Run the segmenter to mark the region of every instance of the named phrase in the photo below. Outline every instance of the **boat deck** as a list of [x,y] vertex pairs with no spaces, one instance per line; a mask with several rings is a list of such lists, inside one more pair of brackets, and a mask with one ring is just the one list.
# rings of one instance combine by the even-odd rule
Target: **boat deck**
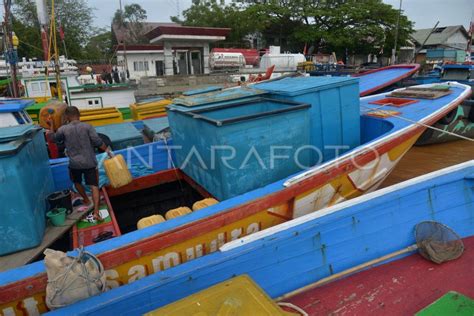
[[49,223],[46,227],[45,232],[42,243],[37,247],[14,253],[10,254],[11,255],[0,256],[0,272],[4,271],[25,265],[31,262],[36,258],[43,253],[44,250],[69,231],[75,223],[88,213],[74,210],[71,214],[67,216],[66,220],[63,226],[57,227],[53,226]]
[[383,315],[387,316],[396,315],[412,315],[437,300],[449,291],[456,291],[466,296],[474,298],[474,242],[474,237],[464,238],[465,252],[459,259],[439,265],[425,260],[419,254],[414,254],[399,260],[364,271],[309,291],[304,292],[285,301],[290,302],[302,308],[310,315]]

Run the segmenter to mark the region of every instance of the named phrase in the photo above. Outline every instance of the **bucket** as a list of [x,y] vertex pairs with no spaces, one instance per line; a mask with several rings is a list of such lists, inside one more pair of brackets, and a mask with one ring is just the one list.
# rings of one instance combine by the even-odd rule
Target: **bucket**
[[49,219],[50,219],[53,226],[61,226],[64,224],[66,217],[66,211],[68,211],[64,208],[55,208],[51,210],[46,214]]
[[62,191],[54,192],[47,197],[47,200],[49,204],[49,209],[62,208],[66,209],[67,214],[71,214],[73,210],[72,202],[71,197],[71,191],[69,190],[64,190]]

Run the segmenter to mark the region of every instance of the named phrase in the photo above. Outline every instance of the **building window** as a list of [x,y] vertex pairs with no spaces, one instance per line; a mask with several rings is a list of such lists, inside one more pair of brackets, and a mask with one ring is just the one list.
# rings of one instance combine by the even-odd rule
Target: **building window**
[[101,106],[101,103],[100,98],[96,98],[92,99],[88,99],[86,100],[89,107],[94,107]]
[[135,61],[133,64],[134,71],[149,71],[149,62],[147,61]]
[[39,92],[40,90],[40,88],[39,83],[35,82],[33,83],[31,83],[31,88],[33,92]]
[[42,92],[44,92],[48,91],[47,87],[46,82],[40,82],[40,88]]

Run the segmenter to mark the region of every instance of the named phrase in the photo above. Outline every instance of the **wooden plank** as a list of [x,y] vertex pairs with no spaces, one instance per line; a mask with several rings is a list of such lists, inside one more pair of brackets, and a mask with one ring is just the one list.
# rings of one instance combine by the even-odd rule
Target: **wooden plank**
[[394,91],[390,94],[386,96],[391,97],[406,97],[424,99],[437,99],[444,96],[451,94],[452,92],[451,90],[447,90],[435,89],[437,90],[429,89],[413,89],[407,88],[407,89],[399,91]]
[[81,212],[76,209],[72,214],[68,215],[66,220],[63,226],[57,227],[48,224],[46,228],[42,243],[38,246],[34,248],[29,249],[0,257],[0,272],[4,271],[21,266],[31,262],[35,258],[41,254],[45,249],[53,243],[70,230],[75,223],[89,212]]

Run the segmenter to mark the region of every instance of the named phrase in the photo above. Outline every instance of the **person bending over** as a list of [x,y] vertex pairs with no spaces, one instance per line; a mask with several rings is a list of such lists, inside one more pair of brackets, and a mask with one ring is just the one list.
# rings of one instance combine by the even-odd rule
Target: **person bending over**
[[[95,220],[101,220],[99,212],[99,206],[100,194],[99,190],[98,163],[96,157],[95,146],[106,152],[112,158],[112,153],[95,131],[94,127],[89,124],[80,121],[80,112],[77,107],[71,106],[65,110],[65,114],[68,124],[61,126],[56,132],[49,136],[56,142],[64,142],[67,157],[69,158],[69,173],[72,181],[76,189],[83,199],[84,204],[89,206],[90,209],[93,205],[93,215]],[[82,183],[84,177],[86,185],[90,186],[92,194],[92,204],[86,193]]]

